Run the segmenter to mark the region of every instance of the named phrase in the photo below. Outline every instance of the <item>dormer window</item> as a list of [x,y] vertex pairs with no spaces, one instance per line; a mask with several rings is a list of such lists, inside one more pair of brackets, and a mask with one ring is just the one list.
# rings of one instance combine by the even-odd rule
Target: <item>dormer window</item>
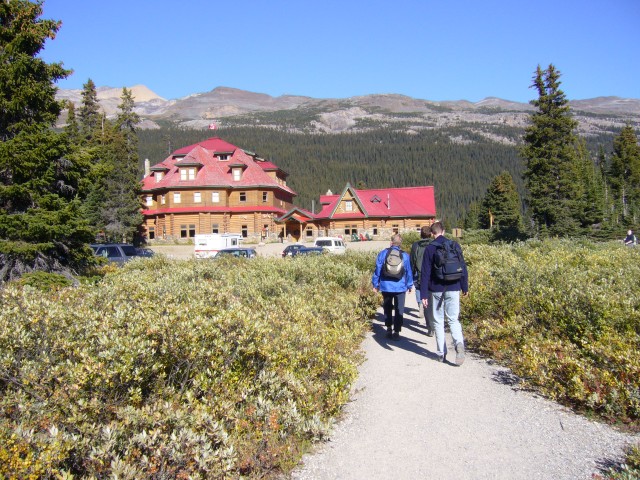
[[240,181],[242,176],[242,168],[233,168],[232,172],[234,181]]
[[155,177],[156,183],[157,183],[163,180],[164,176],[164,172],[155,172]]
[[218,157],[219,160],[223,161],[227,161],[229,159],[229,155],[227,154],[219,154]]
[[196,168],[194,167],[191,167],[187,168],[180,168],[180,180],[182,181],[195,180],[196,174]]

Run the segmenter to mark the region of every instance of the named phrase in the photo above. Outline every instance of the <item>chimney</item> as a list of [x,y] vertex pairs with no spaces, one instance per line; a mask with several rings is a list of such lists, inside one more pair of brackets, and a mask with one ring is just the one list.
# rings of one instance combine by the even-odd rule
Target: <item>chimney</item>
[[145,177],[149,176],[151,172],[150,168],[150,162],[148,158],[146,158],[144,162],[144,175]]

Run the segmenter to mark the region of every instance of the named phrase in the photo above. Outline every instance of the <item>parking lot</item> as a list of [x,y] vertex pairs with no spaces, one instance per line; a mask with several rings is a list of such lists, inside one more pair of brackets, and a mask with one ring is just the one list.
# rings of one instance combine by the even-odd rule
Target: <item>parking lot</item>
[[[181,259],[191,259],[194,255],[194,245],[158,245],[149,246],[153,251],[159,254],[163,254],[170,258]],[[282,252],[289,243],[280,243],[250,244],[248,243],[244,245],[256,249],[258,256],[273,257],[281,257]],[[366,241],[364,242],[347,242],[347,251],[351,250],[378,251],[390,246],[390,241]],[[302,243],[307,246],[311,246],[314,244],[310,243]]]

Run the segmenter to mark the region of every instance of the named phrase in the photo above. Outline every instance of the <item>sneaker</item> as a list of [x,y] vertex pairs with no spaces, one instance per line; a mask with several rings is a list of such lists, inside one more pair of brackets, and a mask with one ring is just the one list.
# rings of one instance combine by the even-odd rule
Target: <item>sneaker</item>
[[439,355],[438,358],[438,362],[443,363],[446,359],[446,355]]
[[456,346],[456,365],[460,366],[464,363],[465,357],[465,349],[464,344],[460,343],[459,342]]
[[399,331],[398,333],[397,331],[393,333],[393,338],[394,340],[398,340],[399,338]]
[[429,337],[433,337],[434,335],[434,333],[432,329],[427,326],[427,330],[426,335]]

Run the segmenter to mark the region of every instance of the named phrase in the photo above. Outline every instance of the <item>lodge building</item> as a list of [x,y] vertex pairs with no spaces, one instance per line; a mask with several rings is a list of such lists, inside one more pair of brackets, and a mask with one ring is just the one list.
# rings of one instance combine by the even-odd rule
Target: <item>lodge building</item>
[[393,233],[419,229],[434,222],[436,214],[433,186],[380,189],[354,189],[348,183],[340,195],[328,192],[320,197],[321,211],[317,213],[292,205],[296,194],[286,183],[288,174],[269,161],[214,136],[202,142],[176,150],[163,161],[153,166],[145,161],[145,175],[142,181],[143,227],[148,241],[187,239],[201,233],[239,233],[248,240],[265,241],[309,241],[318,236],[342,236],[347,239],[388,238]]

